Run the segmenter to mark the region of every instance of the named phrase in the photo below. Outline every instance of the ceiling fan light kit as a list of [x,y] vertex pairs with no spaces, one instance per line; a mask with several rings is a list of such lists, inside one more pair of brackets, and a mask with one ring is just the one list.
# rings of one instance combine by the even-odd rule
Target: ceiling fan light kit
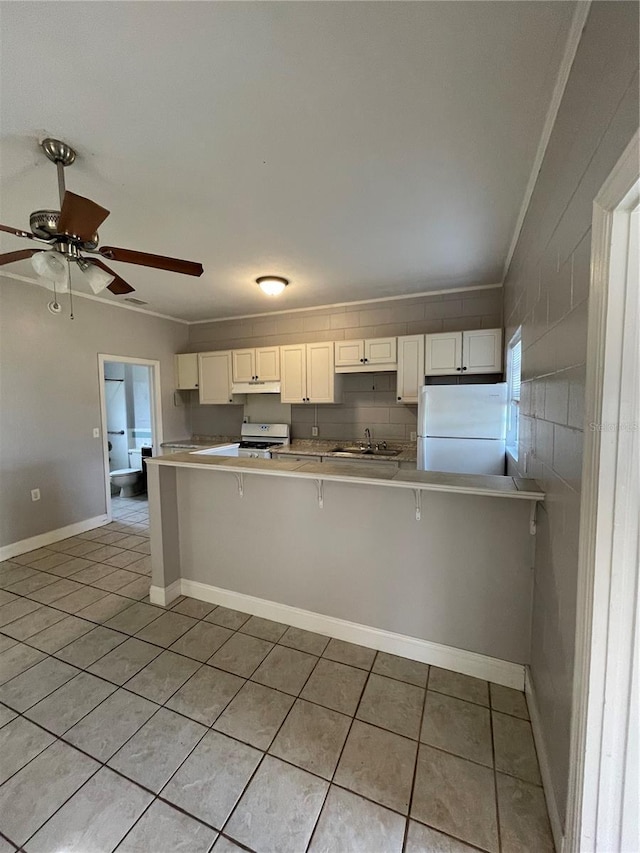
[[289,281],[285,278],[277,276],[262,276],[256,279],[256,282],[264,293],[269,296],[277,296],[281,294],[289,283]]
[[[100,247],[97,230],[110,214],[108,210],[88,199],[66,190],[63,170],[76,160],[76,153],[68,144],[48,137],[41,142],[44,153],[57,167],[61,210],[36,210],[30,216],[30,232],[0,224],[0,230],[18,237],[45,244],[51,248],[42,250],[34,248],[0,254],[0,266],[31,258],[32,265],[39,276],[53,283],[58,291],[69,289],[69,263],[74,262],[80,268],[89,287],[96,294],[107,288],[116,296],[133,292],[134,288],[106,265],[101,258],[195,276],[203,275],[203,265],[194,262],[114,247]],[[99,256],[86,258],[86,254]]]

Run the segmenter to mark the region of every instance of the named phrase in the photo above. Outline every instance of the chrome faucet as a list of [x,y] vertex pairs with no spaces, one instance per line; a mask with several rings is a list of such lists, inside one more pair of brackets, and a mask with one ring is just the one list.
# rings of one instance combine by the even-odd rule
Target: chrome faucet
[[365,437],[367,441],[367,447],[370,448],[372,446],[370,429],[369,428],[365,428],[364,433],[365,433]]

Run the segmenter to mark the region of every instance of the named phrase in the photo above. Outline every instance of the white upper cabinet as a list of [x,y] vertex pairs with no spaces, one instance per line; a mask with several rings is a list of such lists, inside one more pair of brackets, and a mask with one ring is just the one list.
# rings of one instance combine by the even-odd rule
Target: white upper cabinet
[[474,374],[487,373],[500,373],[502,361],[502,329],[489,329],[458,332],[430,334],[425,335],[425,375],[454,375],[462,373]]
[[178,354],[175,356],[176,388],[179,390],[188,390],[197,389],[199,385],[198,376],[198,357],[197,353],[187,353],[185,354]]
[[447,333],[426,334],[425,339],[425,375],[451,375],[462,370],[462,332]]
[[337,385],[334,370],[334,342],[317,343],[285,346],[281,347],[281,402],[286,403],[337,403]]
[[252,348],[232,351],[232,377],[234,382],[269,381],[278,381],[280,377],[280,347],[266,347],[264,348]]
[[419,391],[425,380],[424,368],[425,360],[425,335],[412,335],[397,338],[397,344],[398,348],[397,353],[398,362],[397,383],[397,401],[405,403],[417,403]]
[[490,329],[488,330],[476,330],[463,333],[463,359],[462,370],[472,374],[487,373],[498,373],[502,371],[502,329]]
[[393,337],[386,338],[340,341],[335,342],[335,369],[337,373],[354,372],[372,372],[376,370],[394,370],[397,365],[397,339]]
[[231,394],[232,372],[231,351],[203,352],[198,354],[199,380],[199,403],[204,404],[226,404],[234,402]]

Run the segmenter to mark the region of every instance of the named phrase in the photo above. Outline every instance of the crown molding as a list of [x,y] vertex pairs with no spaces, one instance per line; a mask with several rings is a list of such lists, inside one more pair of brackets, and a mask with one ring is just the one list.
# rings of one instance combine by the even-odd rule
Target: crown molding
[[521,232],[553,129],[586,21],[590,10],[591,0],[578,0],[573,16],[572,21],[559,70],[531,171],[524,195],[505,262],[503,274],[503,283],[506,278]]

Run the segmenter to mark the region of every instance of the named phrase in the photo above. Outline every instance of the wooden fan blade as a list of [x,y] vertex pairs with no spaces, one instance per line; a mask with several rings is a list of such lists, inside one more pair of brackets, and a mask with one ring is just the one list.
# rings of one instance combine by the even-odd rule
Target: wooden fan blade
[[91,259],[91,263],[99,267],[109,274],[114,276],[114,281],[110,283],[106,288],[116,295],[123,295],[128,293],[135,292],[135,289],[125,281],[116,273],[100,260],[95,259]]
[[102,246],[99,250],[100,254],[111,260],[140,265],[193,276],[200,276],[204,272],[201,264],[184,260],[114,247]]
[[41,250],[37,249],[26,249],[7,253],[0,255],[0,266],[8,264],[29,258]]
[[65,233],[75,236],[84,241],[90,240],[96,232],[99,227],[109,215],[109,211],[88,199],[66,190],[64,197],[58,225],[60,233]]
[[35,235],[30,232],[25,231],[10,226],[0,225],[0,231],[6,232],[14,235],[20,237],[34,240],[39,239]]

